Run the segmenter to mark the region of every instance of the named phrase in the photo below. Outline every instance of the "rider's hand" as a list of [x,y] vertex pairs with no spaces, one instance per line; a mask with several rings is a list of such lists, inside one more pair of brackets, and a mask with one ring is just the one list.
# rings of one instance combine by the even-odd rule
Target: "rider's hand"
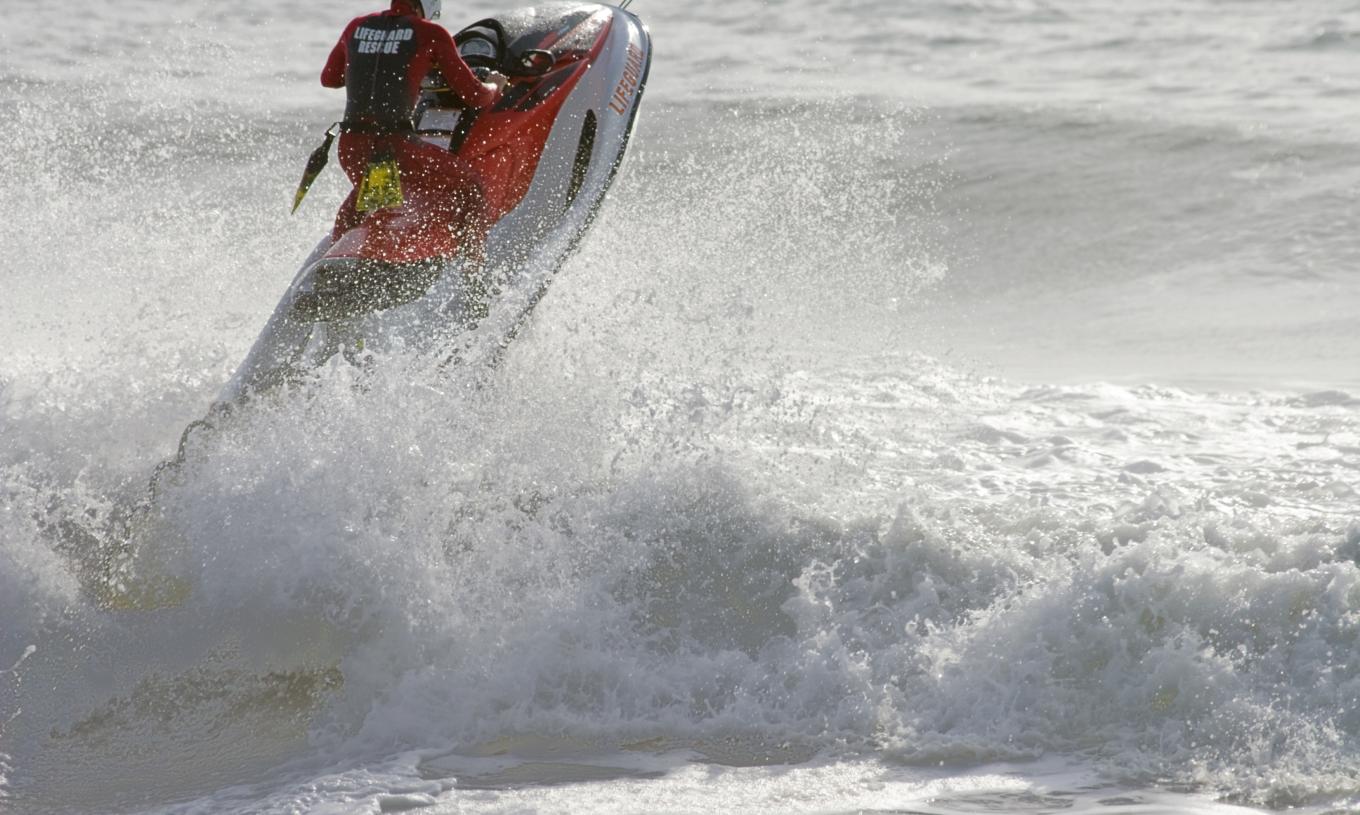
[[488,71],[482,83],[499,93],[503,90],[508,81],[508,77],[500,72],[494,71]]

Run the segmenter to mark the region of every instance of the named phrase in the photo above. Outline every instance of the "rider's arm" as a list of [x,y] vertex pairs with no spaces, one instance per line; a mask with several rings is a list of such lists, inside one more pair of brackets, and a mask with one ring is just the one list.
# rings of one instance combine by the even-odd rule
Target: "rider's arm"
[[345,86],[348,48],[348,41],[361,19],[357,18],[346,27],[339,40],[333,48],[323,69],[321,76],[321,83],[324,87],[333,88],[340,88]]
[[473,108],[480,108],[488,106],[494,102],[498,95],[498,91],[480,82],[459,54],[452,38],[444,28],[434,24],[428,24],[430,29],[430,41],[434,55],[434,63],[448,84],[451,90],[455,92],[466,107]]

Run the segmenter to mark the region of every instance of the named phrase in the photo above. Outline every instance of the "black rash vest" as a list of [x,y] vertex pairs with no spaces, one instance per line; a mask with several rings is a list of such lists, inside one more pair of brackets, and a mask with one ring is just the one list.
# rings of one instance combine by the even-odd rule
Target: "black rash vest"
[[401,130],[411,130],[415,101],[410,94],[408,77],[411,64],[419,48],[418,35],[410,17],[375,15],[365,19],[355,28],[346,44],[347,56],[345,86],[347,90],[346,122],[350,124],[366,124]]

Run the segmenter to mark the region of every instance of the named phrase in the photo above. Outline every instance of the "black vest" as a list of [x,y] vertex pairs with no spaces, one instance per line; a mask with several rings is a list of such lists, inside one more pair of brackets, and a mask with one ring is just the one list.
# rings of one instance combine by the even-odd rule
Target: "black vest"
[[366,19],[356,27],[347,44],[346,88],[347,92],[346,123],[356,125],[364,124],[397,130],[412,129],[416,100],[408,96],[408,70],[417,50],[416,31],[409,17],[376,15]]

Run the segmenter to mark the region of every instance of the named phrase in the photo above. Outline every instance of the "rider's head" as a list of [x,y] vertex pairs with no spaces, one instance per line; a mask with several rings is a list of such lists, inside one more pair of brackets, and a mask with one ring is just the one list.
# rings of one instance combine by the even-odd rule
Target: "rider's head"
[[441,9],[441,0],[393,0],[392,6],[394,10],[417,14],[426,19],[438,19]]

